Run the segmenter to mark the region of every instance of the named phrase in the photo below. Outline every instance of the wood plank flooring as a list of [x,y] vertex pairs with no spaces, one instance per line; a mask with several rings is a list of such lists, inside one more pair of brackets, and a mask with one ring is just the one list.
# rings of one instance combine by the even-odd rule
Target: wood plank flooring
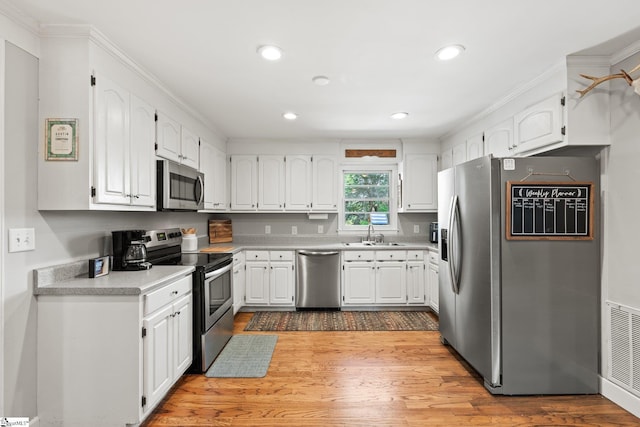
[[[600,395],[578,396],[530,396],[524,397],[494,396],[486,391],[477,375],[447,347],[440,344],[438,332],[277,332],[279,337],[268,373],[264,378],[232,379],[208,378],[203,375],[185,375],[143,426],[294,426],[298,427],[371,426],[415,427],[424,426],[639,426],[640,420]],[[243,330],[252,313],[240,313],[235,317],[235,334],[277,334],[273,332],[247,332]]]

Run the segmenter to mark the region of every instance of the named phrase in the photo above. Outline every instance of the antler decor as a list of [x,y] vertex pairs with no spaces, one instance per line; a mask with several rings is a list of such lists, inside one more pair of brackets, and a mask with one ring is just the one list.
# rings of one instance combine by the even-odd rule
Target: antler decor
[[634,92],[640,95],[640,78],[634,80],[630,75],[639,70],[640,70],[640,64],[627,73],[625,70],[620,70],[620,73],[613,74],[606,76],[600,77],[596,77],[583,74],[579,74],[582,77],[593,81],[588,87],[582,90],[577,90],[581,97],[593,89],[598,85],[606,81],[621,78],[625,79],[628,84],[634,88]]

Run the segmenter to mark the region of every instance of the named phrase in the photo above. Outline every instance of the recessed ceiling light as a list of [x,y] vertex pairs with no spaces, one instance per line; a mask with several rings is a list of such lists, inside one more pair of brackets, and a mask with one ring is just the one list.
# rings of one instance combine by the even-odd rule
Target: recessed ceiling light
[[328,85],[330,83],[330,79],[328,77],[320,75],[319,75],[312,78],[312,81],[315,85],[322,86]]
[[299,117],[298,116],[296,113],[292,112],[286,112],[283,114],[283,118],[284,118],[287,120],[295,120]]
[[391,114],[391,116],[390,117],[395,120],[399,120],[404,119],[410,114],[406,112],[398,112]]
[[257,51],[261,56],[263,58],[267,60],[274,61],[279,60],[282,56],[282,51],[279,47],[272,45],[263,45],[258,47]]
[[450,60],[456,57],[461,54],[465,50],[464,46],[460,45],[450,45],[442,48],[437,51],[435,55],[437,59],[443,61]]

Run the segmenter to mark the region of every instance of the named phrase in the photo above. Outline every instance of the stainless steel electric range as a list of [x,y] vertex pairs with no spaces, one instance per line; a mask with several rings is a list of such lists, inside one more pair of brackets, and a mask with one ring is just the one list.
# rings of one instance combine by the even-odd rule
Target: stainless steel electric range
[[203,373],[207,370],[233,334],[232,264],[232,255],[228,253],[181,253],[182,234],[180,230],[176,228],[162,230],[151,230],[145,232],[145,243],[148,255],[147,260],[154,265],[180,265],[195,266],[195,271],[193,275],[193,361],[189,371],[193,373]]

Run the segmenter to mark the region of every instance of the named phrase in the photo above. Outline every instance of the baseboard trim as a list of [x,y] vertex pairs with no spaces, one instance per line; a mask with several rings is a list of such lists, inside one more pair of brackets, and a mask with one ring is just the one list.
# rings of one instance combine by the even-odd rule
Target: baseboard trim
[[602,395],[616,404],[639,418],[640,418],[640,398],[629,392],[617,385],[606,379],[601,377],[601,387],[600,385]]

